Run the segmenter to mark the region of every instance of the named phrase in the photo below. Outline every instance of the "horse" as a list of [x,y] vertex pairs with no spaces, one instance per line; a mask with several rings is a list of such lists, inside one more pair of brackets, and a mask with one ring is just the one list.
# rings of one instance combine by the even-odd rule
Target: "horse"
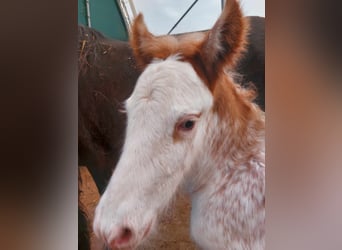
[[[79,166],[87,166],[101,195],[120,156],[126,119],[126,115],[120,111],[120,105],[132,92],[141,70],[136,65],[129,43],[107,38],[95,29],[78,25],[78,53],[79,75],[79,134],[78,138],[79,152]],[[258,17],[246,17],[252,25],[248,37],[247,49],[235,68],[243,78],[241,82],[252,82],[256,87],[260,97],[256,102],[264,108],[264,18]],[[85,214],[80,203],[79,214],[81,239],[86,239]],[[81,240],[80,249],[85,249],[87,240]]]
[[[94,179],[98,190],[102,194],[106,185],[119,158],[123,142],[123,137],[126,121],[126,115],[121,112],[121,103],[129,97],[141,72],[137,66],[129,43],[107,38],[96,29],[78,25],[78,56],[79,72],[78,79],[79,83],[78,128],[79,132],[78,139],[79,166],[86,166]],[[265,106],[264,95],[265,88],[264,57],[264,18],[252,16],[247,18],[251,27],[248,36],[248,43],[246,49],[234,70],[240,77],[239,82],[243,83],[250,82],[254,84],[258,92],[256,102],[263,110]]]
[[78,28],[78,63],[79,67],[78,82],[78,96],[78,152],[79,166],[86,166],[94,180],[101,195],[105,188],[120,154],[123,143],[123,138],[126,121],[126,115],[121,111],[121,104],[132,92],[140,72],[135,63],[131,49],[128,43],[104,37],[101,33],[94,29],[79,25]]
[[157,37],[148,31],[142,15],[138,15],[133,24],[130,39],[136,61],[142,70],[134,89],[124,106],[127,116],[126,134],[122,153],[113,173],[96,209],[93,227],[96,236],[113,248],[135,248],[147,239],[155,229],[159,215],[168,207],[177,190],[181,189],[189,194],[192,204],[190,232],[195,243],[202,249],[265,249],[265,114],[254,102],[255,91],[236,84],[226,68],[233,69],[246,46],[248,23],[243,17],[241,9],[237,0],[228,0],[219,18],[211,30],[205,33],[194,33],[187,37],[163,36]]

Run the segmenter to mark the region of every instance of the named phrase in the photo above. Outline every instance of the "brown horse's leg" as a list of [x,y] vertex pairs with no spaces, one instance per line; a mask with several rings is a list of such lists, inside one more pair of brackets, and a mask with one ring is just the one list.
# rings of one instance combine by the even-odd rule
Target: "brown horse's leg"
[[78,249],[81,250],[90,250],[90,239],[89,228],[88,219],[85,208],[82,204],[80,200],[80,194],[81,190],[80,189],[80,185],[82,181],[80,174],[80,170],[78,167]]
[[90,250],[90,241],[89,228],[87,216],[83,206],[82,206],[79,201],[78,212],[78,249],[81,250]]

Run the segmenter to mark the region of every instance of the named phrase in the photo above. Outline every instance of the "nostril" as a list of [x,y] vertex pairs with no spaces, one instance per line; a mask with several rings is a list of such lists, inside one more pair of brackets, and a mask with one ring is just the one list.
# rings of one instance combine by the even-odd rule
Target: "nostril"
[[131,239],[132,235],[132,231],[129,229],[131,228],[125,227],[122,229],[121,238],[123,241],[129,241]]
[[125,245],[128,244],[131,240],[133,236],[133,232],[130,228],[126,227],[123,227],[120,231],[117,237],[112,241],[110,245],[113,247],[117,247],[121,245]]

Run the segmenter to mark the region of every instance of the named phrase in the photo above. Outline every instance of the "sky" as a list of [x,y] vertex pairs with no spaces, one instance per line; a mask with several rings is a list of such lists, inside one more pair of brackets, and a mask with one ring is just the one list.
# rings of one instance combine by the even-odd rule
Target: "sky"
[[[145,21],[150,31],[156,35],[166,34],[195,0],[133,0],[137,12],[142,12],[144,15]],[[182,33],[186,32],[210,29],[217,19],[221,12],[221,0],[199,0],[196,4],[173,31],[172,34]],[[255,15],[256,16],[265,16],[265,0],[239,0],[244,13],[247,16]]]

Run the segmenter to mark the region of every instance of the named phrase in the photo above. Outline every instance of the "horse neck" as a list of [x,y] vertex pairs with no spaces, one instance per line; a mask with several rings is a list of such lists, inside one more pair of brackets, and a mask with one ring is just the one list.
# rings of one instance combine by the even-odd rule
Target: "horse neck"
[[[236,171],[243,170],[251,166],[256,165],[265,166],[265,128],[264,113],[254,104],[253,104],[243,96],[245,94],[239,94],[240,89],[237,89],[233,83],[232,87],[231,91],[236,91],[233,95],[237,94],[234,99],[230,94],[221,95],[218,103],[214,104],[213,112],[210,112],[207,118],[207,126],[204,130],[207,132],[203,142],[204,147],[199,154],[192,170],[192,180],[188,188],[190,187],[190,192],[195,192],[211,183],[215,183],[214,179],[221,178]],[[228,91],[224,85],[219,88],[217,93],[224,93]],[[215,105],[220,105],[220,108],[215,108]],[[226,105],[221,111],[222,105]]]

